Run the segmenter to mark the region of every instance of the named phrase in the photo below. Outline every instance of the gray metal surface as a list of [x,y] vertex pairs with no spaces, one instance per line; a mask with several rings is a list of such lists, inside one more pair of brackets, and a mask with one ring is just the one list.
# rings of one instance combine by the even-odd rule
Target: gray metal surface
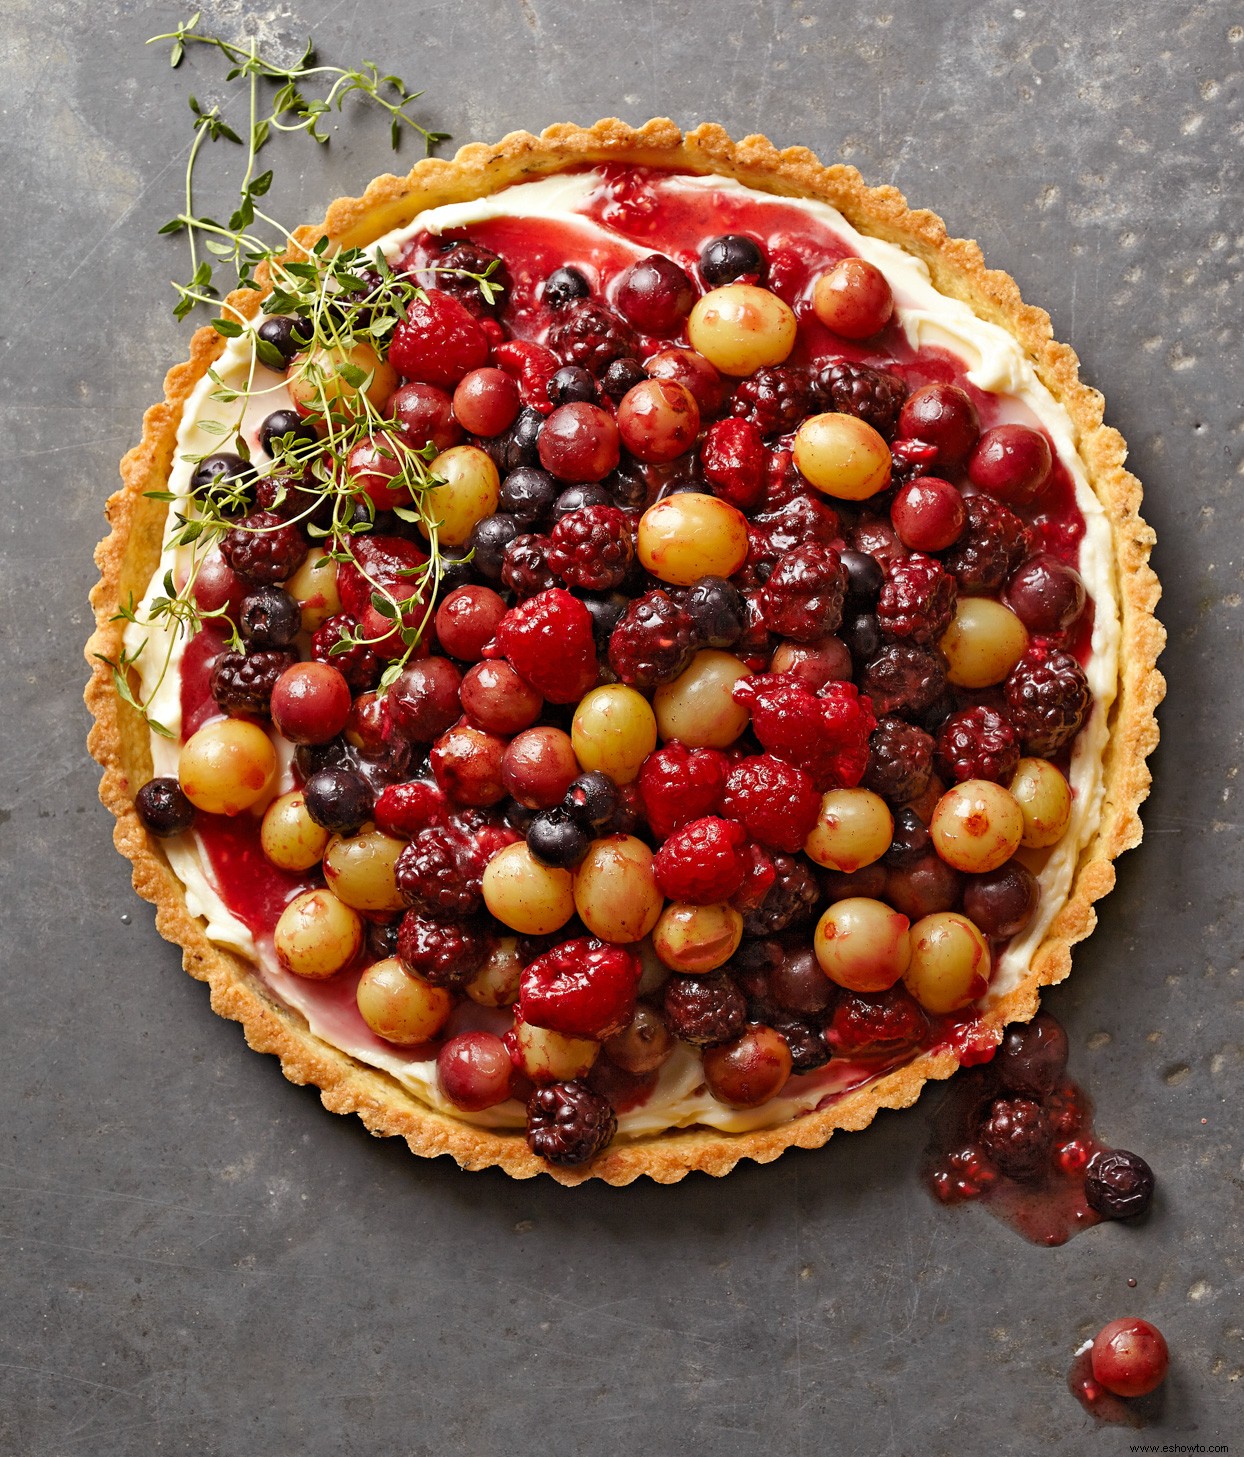
[[[1144,1228],[1100,1227],[1057,1252],[1031,1248],[979,1210],[935,1208],[914,1179],[930,1101],[816,1152],[670,1188],[564,1189],[418,1161],[322,1108],[216,1017],[131,892],[85,753],[81,647],[102,505],[166,366],[185,352],[162,286],[182,258],[155,230],[175,209],[188,140],[187,89],[215,99],[221,72],[198,58],[178,77],[141,41],[177,18],[168,5],[9,0],[3,35],[3,514],[0,518],[2,940],[0,1211],[0,1452],[40,1457],[74,1454],[541,1454],[881,1454],[1125,1452],[1133,1434],[1095,1430],[1062,1384],[1073,1348],[1109,1317],[1138,1312],[1165,1329],[1175,1360],[1156,1440],[1244,1445],[1240,1198],[1244,909],[1241,905],[1241,384],[1241,11],[1235,3],[1086,5],[1073,0],[623,5],[542,0],[206,5],[214,24],[281,43],[313,30],[327,59],[375,58],[426,89],[427,118],[462,142],[573,117],[710,119],[847,160],[940,212],[1051,313],[1128,438],[1160,539],[1170,687],[1143,850],[1128,857],[1071,982],[1048,999],[1067,1024],[1106,1139],[1146,1152],[1160,1176],[1161,1200]],[[298,220],[391,165],[381,126],[356,111],[329,150],[275,150],[277,214]]]

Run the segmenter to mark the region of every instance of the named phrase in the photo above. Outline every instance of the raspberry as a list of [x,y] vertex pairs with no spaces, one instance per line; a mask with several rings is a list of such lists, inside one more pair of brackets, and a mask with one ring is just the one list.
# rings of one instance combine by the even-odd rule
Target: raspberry
[[777,559],[761,593],[761,605],[766,627],[781,636],[800,642],[809,642],[834,632],[840,626],[848,576],[836,550],[810,543],[786,552]]
[[404,915],[398,931],[397,956],[414,973],[432,985],[448,987],[461,987],[480,970],[493,948],[493,938],[474,922],[445,922],[427,917],[414,909]]
[[380,678],[382,671],[380,660],[370,647],[360,643],[339,652],[332,651],[348,634],[357,633],[358,623],[349,613],[339,613],[325,620],[311,638],[311,655],[314,660],[329,663],[341,673],[355,695],[374,689]]
[[[465,239],[452,242],[434,262],[437,271],[433,276],[436,288],[455,299],[477,318],[496,313],[503,305],[511,284],[509,272],[497,253],[471,240]],[[476,279],[462,276],[468,274],[487,275],[489,282],[501,290],[491,303],[487,302]],[[438,271],[457,269],[460,273]]]
[[903,643],[886,646],[865,668],[861,678],[861,690],[871,698],[875,711],[880,715],[900,714],[918,718],[940,700],[946,688],[946,671],[944,659],[936,651]]
[[1029,553],[1029,534],[1020,518],[1006,506],[984,493],[965,497],[966,521],[963,532],[953,547],[941,555],[945,569],[953,574],[964,592],[977,594],[997,591]]
[[764,903],[765,898],[777,879],[773,856],[758,844],[749,843],[742,848],[740,855],[744,863],[744,879],[740,888],[731,898],[730,905],[746,917]]
[[[847,530],[846,537],[849,546],[856,551],[869,556],[886,572],[894,562],[905,559],[910,553],[899,537],[890,519],[877,517],[864,517]],[[872,597],[875,601],[884,585],[884,576]]]
[[671,1031],[682,1040],[696,1046],[705,1047],[728,1041],[742,1030],[746,1019],[747,1005],[742,991],[726,974],[718,973],[705,976],[674,975],[664,984],[663,1011]]
[[952,714],[942,726],[937,739],[938,768],[946,779],[957,782],[973,779],[989,780],[1001,784],[1009,784],[1019,760],[1020,752],[1018,738],[1009,720],[989,707],[979,706]]
[[937,447],[915,439],[903,438],[891,441],[891,486],[897,488],[905,485],[931,471],[937,459],[939,452]]
[[739,681],[733,689],[733,698],[751,709],[753,732],[766,750],[806,771],[818,787],[852,787],[860,782],[868,761],[868,738],[877,724],[869,701],[851,682],[831,681],[816,693],[807,685],[786,674],[759,674]]
[[413,839],[417,834],[434,826],[443,826],[448,818],[449,808],[445,794],[434,784],[423,780],[406,783],[384,785],[376,800],[373,813],[376,826],[385,833],[400,838]]
[[557,312],[549,331],[548,346],[564,363],[586,368],[598,378],[613,361],[638,354],[637,341],[633,330],[620,316],[605,306],[589,301],[581,301]]
[[815,405],[813,385],[806,371],[792,366],[778,365],[760,369],[737,385],[730,413],[753,424],[763,436],[789,433],[795,430],[805,416],[813,412]]
[[792,451],[786,447],[770,450],[767,458],[765,476],[765,505],[767,511],[775,511],[788,504],[797,496],[809,493],[810,485],[794,465]]
[[423,295],[412,298],[406,308],[406,318],[398,321],[393,331],[388,362],[405,378],[451,389],[469,372],[487,363],[489,351],[488,340],[478,321],[458,299],[439,289],[427,289]]
[[745,512],[753,510],[764,500],[767,459],[760,430],[748,420],[730,418],[713,422],[708,428],[701,449],[702,468],[716,495]]
[[1052,1142],[1052,1130],[1042,1106],[1034,1100],[1021,1097],[998,1097],[992,1104],[980,1127],[979,1141],[988,1157],[1005,1176],[1021,1181],[1032,1181],[1039,1177],[1045,1166]]
[[225,533],[220,544],[220,551],[226,562],[237,574],[253,584],[268,585],[284,581],[295,572],[306,556],[309,547],[297,525],[284,522],[280,516],[272,512],[256,512],[243,518],[236,526]]
[[582,506],[562,516],[553,529],[548,559],[551,570],[570,587],[592,592],[609,591],[621,585],[634,559],[630,518],[615,505]]
[[753,839],[770,848],[792,853],[801,849],[817,818],[821,798],[809,776],[801,769],[769,754],[746,757],[732,769],[727,779],[722,807],[725,814],[741,823]]
[[632,602],[611,635],[609,647],[609,664],[622,683],[642,690],[649,690],[679,675],[688,665],[698,644],[691,616],[663,590],[654,590]]
[[566,591],[554,587],[509,610],[498,627],[494,643],[485,651],[488,657],[504,656],[519,675],[553,704],[576,703],[596,684],[598,673],[591,615],[583,603]]
[[337,586],[343,610],[360,620],[371,605],[372,594],[379,588],[389,590],[399,601],[412,595],[427,559],[424,553],[410,541],[394,536],[364,534],[350,538],[349,550],[353,560],[337,562]]
[[838,1004],[826,1026],[826,1038],[833,1053],[842,1056],[867,1057],[889,1057],[921,1043],[928,1033],[929,1025],[925,1014],[906,990],[900,985],[878,995],[868,996],[850,993]]
[[527,1143],[532,1152],[549,1163],[561,1167],[576,1167],[590,1162],[611,1142],[617,1127],[616,1115],[609,1102],[579,1081],[552,1083],[536,1089],[527,1103]]
[[864,786],[893,804],[903,804],[918,798],[927,788],[932,771],[934,741],[930,735],[918,727],[896,717],[883,717],[870,738],[870,755],[863,782]]
[[837,512],[822,500],[801,492],[785,504],[773,510],[767,510],[754,518],[750,535],[752,543],[751,559],[772,561],[788,551],[808,544],[828,548],[840,541],[841,529]]
[[739,853],[746,839],[744,829],[734,821],[714,817],[693,820],[666,839],[655,857],[653,868],[660,890],[672,900],[707,905],[726,901],[740,889],[745,877],[746,863]]
[[773,935],[810,918],[821,896],[815,876],[806,861],[782,853],[772,856],[774,880],[763,900],[756,909],[745,915],[744,928],[748,935],[760,937]]
[[774,1028],[786,1043],[791,1054],[793,1071],[797,1073],[810,1072],[826,1064],[830,1059],[831,1054],[822,1031],[801,1018],[775,1011],[765,1018],[766,1023]]
[[586,937],[562,943],[525,966],[520,983],[520,1012],[524,1021],[568,1036],[602,1040],[625,1027],[635,1012],[636,994],[642,970],[638,956],[629,949]]
[[656,839],[663,842],[684,825],[713,813],[719,808],[725,788],[729,760],[720,750],[705,748],[689,749],[677,741],[671,741],[649,754],[641,767],[637,784],[645,815]]
[[468,839],[449,826],[428,828],[401,851],[396,861],[395,874],[398,889],[407,904],[424,915],[455,919],[470,916],[482,907],[481,874],[477,874],[467,854]]
[[1084,670],[1074,656],[1038,641],[1030,646],[1005,681],[1004,691],[1010,717],[1022,741],[1025,752],[1048,758],[1069,743],[1079,731],[1091,702],[1091,693]]
[[[559,367],[559,361],[550,349],[528,340],[508,340],[493,349],[492,357],[495,365],[517,380],[523,404],[538,413],[536,418],[550,414],[554,407],[549,397],[549,382]],[[531,462],[514,459],[505,463],[511,468]]]
[[556,587],[558,580],[549,562],[550,537],[538,534],[523,534],[514,538],[505,549],[501,573],[502,582],[520,600],[532,597]]
[[953,617],[957,590],[956,581],[936,560],[918,553],[914,553],[904,559],[890,563],[878,603],[877,614],[882,631],[890,636],[924,644],[940,639]]
[[299,660],[297,653],[291,650],[266,650],[248,654],[226,651],[216,659],[211,672],[210,690],[219,707],[231,716],[250,714],[264,716],[269,714],[273,687],[283,672]]
[[821,368],[817,382],[820,391],[832,411],[855,416],[869,424],[888,440],[893,437],[907,392],[905,384],[892,374],[860,363],[843,359],[831,361]]

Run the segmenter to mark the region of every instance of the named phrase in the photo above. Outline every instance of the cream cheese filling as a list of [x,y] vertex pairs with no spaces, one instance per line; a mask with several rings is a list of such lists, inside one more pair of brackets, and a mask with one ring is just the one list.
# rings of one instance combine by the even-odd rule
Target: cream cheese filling
[[[1068,774],[1074,795],[1071,824],[1038,873],[1042,896],[1034,920],[998,961],[982,1007],[993,1005],[1021,982],[1036,949],[1068,896],[1077,860],[1099,821],[1103,797],[1103,755],[1117,682],[1120,629],[1111,528],[1079,459],[1075,423],[1047,389],[1017,341],[1000,327],[977,317],[967,305],[937,292],[924,262],[893,244],[860,233],[824,202],[770,196],[727,178],[670,176],[659,181],[659,191],[739,194],[756,206],[798,207],[885,274],[895,295],[898,320],[911,346],[944,348],[966,363],[969,382],[999,399],[1005,419],[1008,400],[1041,422],[1072,480],[1085,527],[1078,565],[1096,609],[1087,671],[1094,707],[1074,746]],[[374,1038],[356,1036],[326,1012],[314,986],[281,970],[269,940],[258,942],[229,910],[211,881],[201,843],[193,833],[164,841],[168,862],[184,886],[187,909],[203,918],[208,939],[256,963],[268,988],[303,1015],[314,1036],[392,1075],[402,1086],[433,1108],[484,1127],[520,1127],[525,1118],[514,1101],[480,1113],[464,1113],[445,1100],[437,1086],[435,1061],[413,1062]],[[656,1088],[641,1107],[619,1115],[619,1136],[636,1137],[697,1124],[732,1133],[782,1124],[876,1075],[876,1068],[838,1062],[791,1081],[783,1095],[754,1110],[731,1110],[704,1088],[700,1058],[682,1045],[662,1069]],[[461,229],[497,216],[560,219],[587,230],[602,228],[583,212],[602,180],[598,172],[581,172],[516,185],[479,200],[432,209],[376,241],[390,259],[414,233]],[[180,727],[180,664],[186,641],[171,638],[172,629],[129,624],[124,643],[131,654],[147,639],[137,668],[153,717],[173,732],[174,739],[151,735],[154,774],[176,776]],[[169,510],[185,509],[193,466],[186,460],[218,449],[222,436],[201,427],[206,421],[237,429],[237,408],[208,398],[219,386],[205,376],[186,401],[168,488],[177,498]],[[260,420],[282,404],[282,377],[255,363],[245,336],[228,342],[214,369],[220,380],[238,390],[253,380],[241,430],[254,447]],[[188,551],[167,545],[138,614],[143,618],[167,570],[186,571]],[[274,794],[293,786],[291,748],[278,739],[283,761]],[[643,257],[650,249],[609,233],[609,244]],[[171,660],[160,687],[154,686],[167,652]]]

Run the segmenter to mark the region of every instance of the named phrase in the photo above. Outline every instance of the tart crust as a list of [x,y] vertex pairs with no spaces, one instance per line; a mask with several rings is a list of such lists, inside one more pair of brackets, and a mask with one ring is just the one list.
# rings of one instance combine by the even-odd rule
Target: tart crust
[[[452,160],[424,159],[405,177],[382,175],[362,195],[333,202],[321,227],[302,227],[294,236],[305,247],[324,234],[340,246],[362,246],[431,207],[470,200],[571,166],[609,162],[673,167],[731,177],[759,191],[830,202],[859,230],[897,244],[927,262],[934,284],[1019,340],[1045,385],[1073,419],[1088,479],[1111,521],[1121,613],[1120,676],[1103,763],[1104,796],[1100,824],[1079,857],[1068,898],[1035,952],[1026,978],[986,1014],[994,1025],[1033,1017],[1042,987],[1062,981],[1071,970],[1071,948],[1097,924],[1094,903],[1115,885],[1114,858],[1141,841],[1140,807],[1152,780],[1145,760],[1159,739],[1155,713],[1166,687],[1155,665],[1166,636],[1155,616],[1160,587],[1148,561],[1155,534],[1140,516],[1141,484],[1125,468],[1126,446],[1118,432],[1103,424],[1103,396],[1079,380],[1077,355],[1054,338],[1047,313],[1024,303],[1010,275],[986,268],[977,243],[949,237],[941,219],[928,210],[911,210],[895,187],[867,187],[854,167],[822,164],[805,148],[778,149],[760,135],[734,142],[720,126],[705,124],[684,135],[670,119],[655,119],[637,129],[608,118],[589,128],[559,123],[537,136],[515,131],[495,145],[465,145]],[[152,773],[148,727],[118,694],[104,658],[117,659],[124,623],[113,619],[121,601],[142,596],[161,553],[167,506],[143,495],[167,484],[185,400],[225,344],[206,326],[193,335],[189,360],[167,372],[163,401],[145,412],[141,441],[121,461],[122,488],[106,503],[110,532],[94,553],[102,577],[90,596],[97,626],[85,649],[93,672],[84,697],[95,718],[88,747],[103,769],[100,798],[116,817],[115,846],[132,862],[134,889],[155,906],[159,933],[182,948],[186,971],[209,984],[213,1010],[242,1024],[250,1047],[277,1056],[288,1080],[317,1086],[328,1110],[359,1115],[373,1135],[402,1137],[418,1156],[450,1155],[467,1170],[497,1166],[515,1178],[546,1174],[567,1185],[594,1178],[622,1186],[642,1175],[670,1184],[694,1170],[721,1177],[744,1158],[768,1163],[790,1147],[819,1148],[838,1130],[863,1130],[880,1109],[912,1105],[927,1080],[948,1078],[960,1064],[952,1049],[935,1049],[839,1098],[833,1105],[778,1126],[734,1135],[696,1127],[615,1143],[585,1169],[555,1169],[529,1152],[522,1130],[495,1132],[428,1108],[392,1078],[313,1036],[301,1015],[274,999],[249,961],[207,940],[204,923],[187,909],[183,887],[134,809],[134,794]],[[261,296],[238,290],[227,301],[240,314],[253,318]]]

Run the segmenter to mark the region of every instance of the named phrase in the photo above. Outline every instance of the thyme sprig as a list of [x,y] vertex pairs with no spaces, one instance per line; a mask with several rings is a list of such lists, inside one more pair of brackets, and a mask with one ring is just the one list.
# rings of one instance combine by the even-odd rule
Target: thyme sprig
[[[208,369],[209,400],[223,409],[198,418],[196,428],[220,442],[216,450],[180,457],[193,470],[189,490],[148,492],[171,506],[166,545],[178,550],[177,566],[140,607],[130,597],[112,620],[162,632],[165,650],[156,682],[139,696],[136,669],[152,633],[108,662],[120,697],[144,715],[153,731],[172,736],[150,713],[151,700],[167,678],[177,645],[212,621],[223,627],[229,648],[245,646],[225,607],[204,609],[195,591],[206,558],[229,532],[278,530],[293,522],[322,547],[325,561],[348,563],[363,574],[375,613],[389,627],[369,637],[358,624],[342,632],[329,656],[384,644],[389,660],[379,685],[382,692],[399,676],[429,626],[445,567],[431,494],[444,481],[434,472],[435,446],[415,447],[371,390],[395,329],[425,292],[418,278],[394,272],[381,250],[333,249],[325,236],[307,248],[255,204],[271,188],[272,172],[256,175],[256,156],[274,132],[304,132],[320,143],[328,141],[320,122],[350,94],[360,92],[389,111],[394,148],[406,123],[423,136],[429,150],[446,135],[425,129],[404,110],[420,95],[367,61],[360,70],[316,65],[311,44],[294,66],[284,67],[261,55],[253,41],[244,46],[198,32],[198,13],[167,36],[174,68],[194,43],[214,48],[229,60],[228,80],[245,79],[249,90],[249,121],[245,139],[227,123],[217,106],[205,109],[191,96],[195,135],[186,168],[183,210],[159,231],[188,236],[192,271],[188,283],[175,285],[177,318],[219,301],[212,264],[198,254],[198,245],[232,268],[239,288],[263,294],[259,313],[224,302],[210,326],[234,344],[226,370]],[[375,528],[377,513],[365,473],[351,469],[351,451],[364,441],[394,468],[385,483],[398,519],[418,526],[427,542],[427,559],[420,566],[374,576],[352,548],[353,539]],[[194,174],[204,141],[244,145],[247,159],[237,206],[225,224],[194,211]],[[253,461],[245,424],[249,405],[272,394],[272,409],[288,405],[287,391],[317,430],[314,439],[295,431],[269,443],[267,461]],[[490,305],[502,291],[491,265],[480,273],[430,264],[420,275],[452,274],[471,281]],[[260,330],[267,317],[292,318],[298,349],[291,362]],[[253,514],[259,494],[283,518],[279,527],[254,523]],[[279,85],[261,116],[260,82]],[[310,96],[307,84],[332,77],[325,96]]]
[[[149,38],[147,45],[171,41],[170,63],[179,68],[189,49],[197,44],[219,52],[229,63],[226,81],[245,81],[249,105],[245,137],[226,121],[217,104],[205,109],[193,94],[188,98],[196,132],[186,168],[183,209],[160,229],[161,234],[187,234],[191,270],[187,284],[173,284],[179,296],[174,315],[183,319],[196,305],[218,298],[212,264],[198,253],[200,236],[208,253],[233,265],[242,284],[246,282],[271,250],[248,230],[258,221],[284,235],[279,247],[288,246],[289,234],[254,205],[269,192],[273,178],[271,169],[256,175],[257,155],[275,133],[304,133],[318,143],[327,144],[331,136],[322,125],[333,109],[340,113],[346,97],[358,93],[389,113],[391,146],[397,151],[406,126],[422,137],[428,154],[449,135],[425,127],[406,110],[424,93],[408,91],[404,81],[367,60],[357,69],[318,64],[311,40],[297,61],[287,66],[260,52],[254,38],[244,45],[199,31],[200,11],[173,31]],[[203,142],[229,141],[247,150],[238,203],[226,226],[194,210],[194,182]],[[261,82],[276,87],[262,106]]]

